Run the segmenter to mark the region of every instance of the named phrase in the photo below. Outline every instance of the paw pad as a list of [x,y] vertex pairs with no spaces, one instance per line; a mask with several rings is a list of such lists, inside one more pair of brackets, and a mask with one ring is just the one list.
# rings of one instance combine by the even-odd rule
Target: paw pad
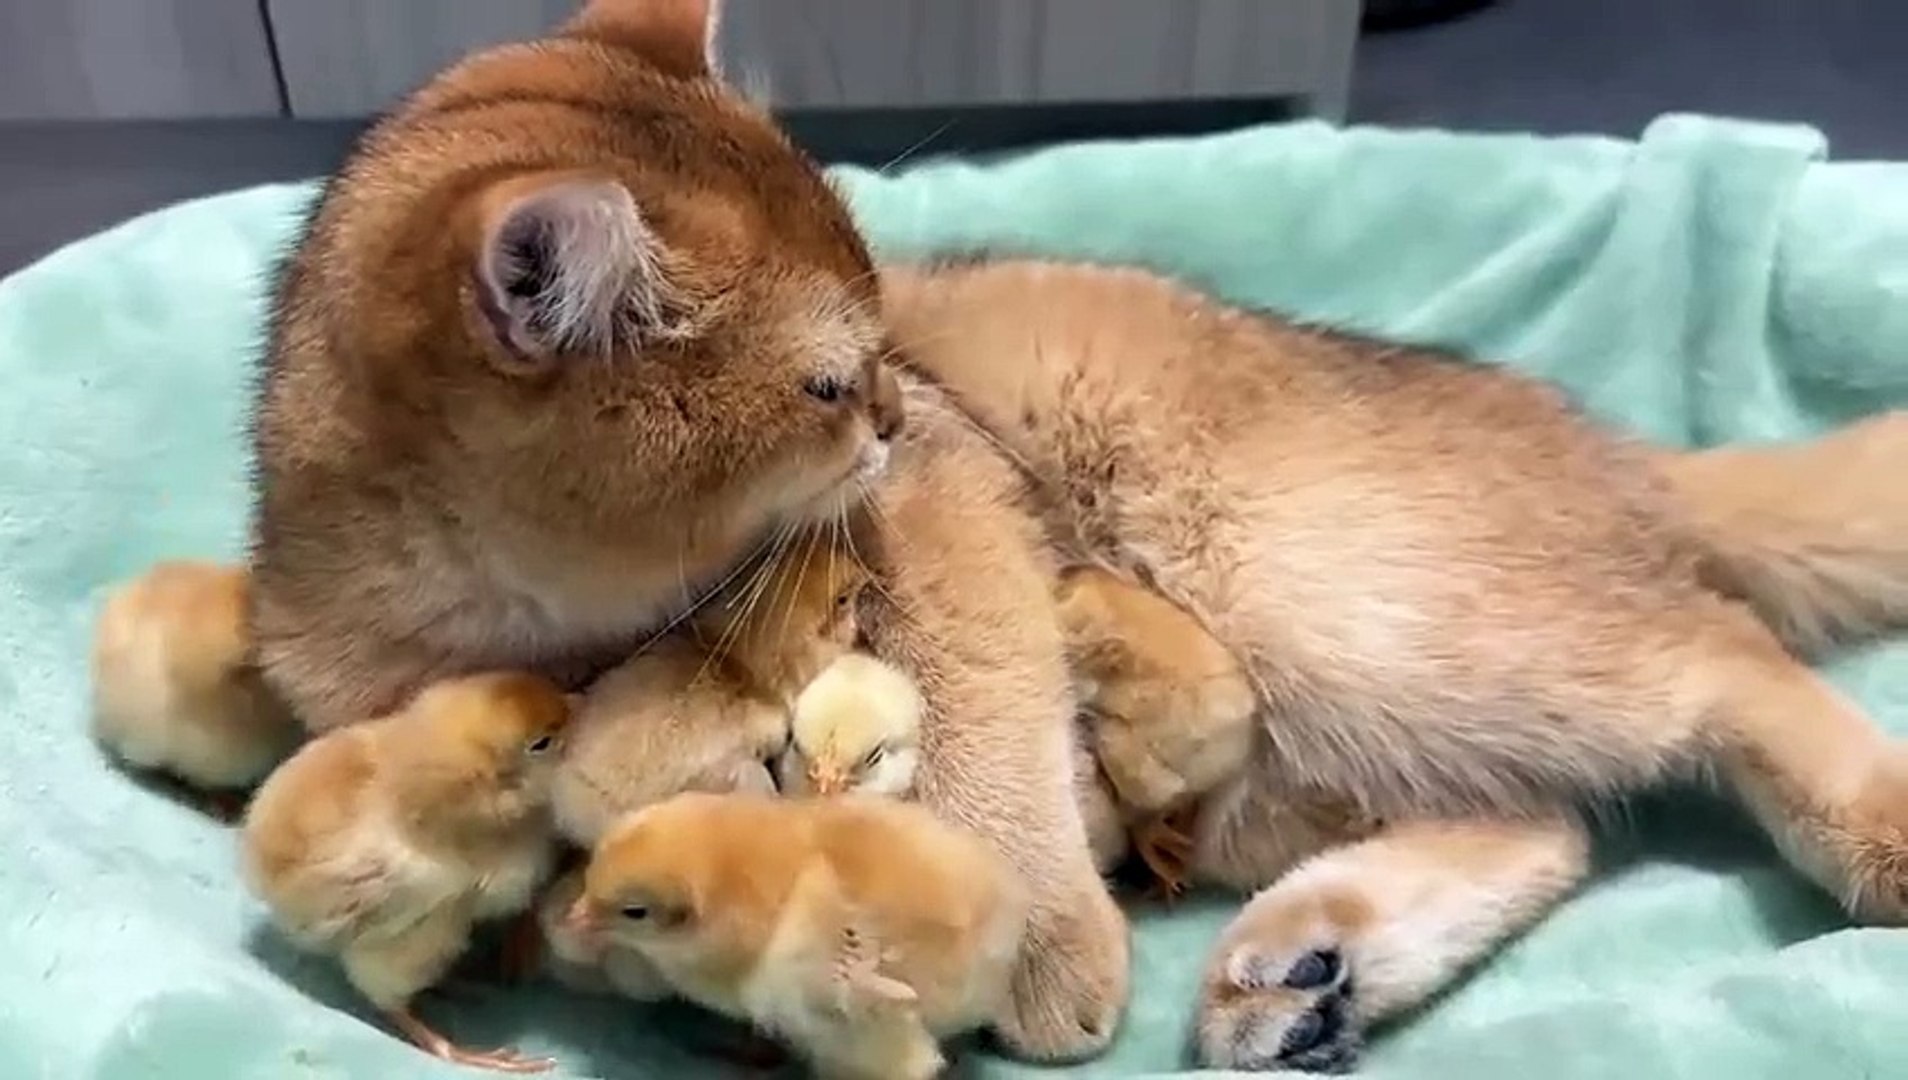
[[1287,988],[1302,990],[1316,989],[1327,986],[1336,981],[1343,967],[1342,957],[1336,949],[1323,949],[1309,951],[1300,956],[1285,973],[1280,983]]
[[1224,1005],[1231,1017],[1218,1043],[1208,1053],[1208,1065],[1249,1071],[1278,1070],[1337,1073],[1349,1071],[1356,1063],[1362,1042],[1354,1002],[1354,991],[1347,957],[1336,947],[1313,948],[1294,954],[1247,947],[1234,952],[1228,960],[1228,976],[1236,988],[1246,992]]

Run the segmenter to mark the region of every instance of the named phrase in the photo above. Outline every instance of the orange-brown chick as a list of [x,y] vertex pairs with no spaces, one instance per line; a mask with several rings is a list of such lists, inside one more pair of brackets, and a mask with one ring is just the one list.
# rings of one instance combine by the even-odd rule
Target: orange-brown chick
[[1251,753],[1258,704],[1255,690],[1238,660],[1187,612],[1157,594],[1100,568],[1076,568],[1063,576],[1056,598],[1095,754],[1129,820],[1135,847],[1170,896],[1184,887],[1192,845],[1186,830],[1199,799],[1241,774]]
[[544,970],[560,983],[580,991],[602,993],[612,992],[640,1001],[658,1001],[671,997],[671,990],[641,954],[625,946],[618,946],[579,929],[570,922],[569,913],[584,890],[584,872],[580,867],[555,879],[537,902],[536,916],[543,943],[542,958]]
[[697,609],[690,622],[691,635],[714,657],[758,693],[788,706],[811,680],[854,645],[859,628],[856,615],[862,590],[871,582],[871,573],[855,554],[870,542],[865,531],[850,533],[835,529],[815,529],[801,535],[782,550],[738,574],[733,583]]
[[112,591],[97,622],[92,658],[93,734],[103,748],[132,767],[164,773],[214,795],[251,788],[295,748],[301,732],[286,708],[269,692],[252,663],[245,619],[250,576],[241,568],[200,562],[161,562],[140,577]]
[[1088,741],[1087,733],[1083,730],[1075,732],[1073,761],[1075,798],[1085,825],[1090,850],[1097,870],[1104,875],[1113,872],[1126,858],[1131,848],[1125,810],[1120,805]]
[[286,935],[304,947],[340,956],[350,982],[422,1049],[448,1060],[508,1071],[540,1071],[554,1064],[505,1050],[481,1052],[459,1048],[419,1020],[409,1009],[414,995],[437,982],[466,947],[474,922],[525,912],[550,866],[555,844],[547,813],[549,788],[569,715],[568,703],[555,686],[535,676],[497,672],[434,683],[397,714],[332,731],[305,746],[267,779],[252,802],[243,831],[243,864],[248,883]]
[[611,831],[593,852],[572,920],[579,928],[639,951],[682,996],[785,1037],[826,1078],[837,1080],[927,1080],[941,1070],[939,1039],[984,1025],[1007,994],[1028,911],[1027,887],[999,854],[971,834],[945,824],[917,804],[850,795],[835,799],[790,800],[754,795],[687,794],[640,811]]

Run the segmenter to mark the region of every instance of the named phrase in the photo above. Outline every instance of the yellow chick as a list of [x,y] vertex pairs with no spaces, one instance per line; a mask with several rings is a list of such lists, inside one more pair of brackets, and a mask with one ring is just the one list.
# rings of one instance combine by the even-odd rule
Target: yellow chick
[[476,1051],[458,1047],[411,1012],[411,998],[438,981],[467,946],[474,922],[526,912],[551,864],[554,846],[548,819],[548,795],[570,709],[557,687],[531,675],[495,673],[435,683],[397,714],[332,731],[308,744],[268,778],[254,798],[243,829],[243,865],[248,884],[290,939],[308,949],[339,955],[350,982],[419,1048],[449,1061],[513,1072],[543,1071],[555,1063],[504,1050]]
[[1055,598],[1097,758],[1132,826],[1136,849],[1170,895],[1183,889],[1192,845],[1188,831],[1199,800],[1239,774],[1249,761],[1257,718],[1257,694],[1238,660],[1187,612],[1157,594],[1098,568],[1079,568],[1064,574]]
[[111,593],[97,623],[92,657],[93,735],[104,749],[130,766],[171,775],[217,797],[255,785],[295,748],[301,733],[292,716],[267,689],[251,661],[246,616],[249,575],[240,568],[200,562],[163,562]]
[[755,795],[686,794],[643,810],[617,826],[593,852],[571,921],[578,930],[638,950],[683,997],[787,1039],[824,1080],[930,1080],[944,1065],[938,1040],[985,1025],[1008,993],[1028,914],[1028,889],[1002,857],[975,836],[942,823],[919,805],[884,799],[787,800]]
[[[572,922],[570,914],[584,888],[584,871],[580,867],[557,877],[537,903],[536,920],[542,942],[540,968],[562,985],[582,993],[619,995],[640,1002],[657,1002],[676,996],[645,956],[628,945],[606,940],[603,935],[586,932]],[[774,1069],[786,1063],[786,1055],[778,1044],[746,1031],[699,1047],[708,1054],[747,1069]]]
[[775,791],[772,767],[789,740],[790,707],[801,690],[851,648],[859,629],[855,608],[871,576],[850,551],[842,534],[824,530],[790,542],[779,558],[739,572],[734,582],[698,609],[683,629],[659,638],[589,688],[560,771],[555,797],[558,828],[581,847],[591,847],[611,822],[632,811],[682,791]]
[[552,797],[557,827],[563,836],[581,847],[590,847],[613,822],[635,810],[686,790],[774,792],[775,784],[770,768],[788,741],[788,716],[784,706],[711,669],[709,656],[692,639],[667,636],[601,678],[586,691],[567,738]]
[[537,922],[543,940],[543,969],[559,982],[575,990],[596,993],[616,993],[644,1003],[663,1000],[673,995],[667,984],[639,952],[578,930],[569,920],[569,914],[584,889],[584,872],[580,867],[555,879],[537,903]]
[[829,796],[849,792],[898,798],[910,792],[920,759],[919,735],[925,704],[915,680],[894,666],[863,652],[849,652],[837,658],[797,695],[792,711],[790,744],[778,767],[781,789],[785,794]]

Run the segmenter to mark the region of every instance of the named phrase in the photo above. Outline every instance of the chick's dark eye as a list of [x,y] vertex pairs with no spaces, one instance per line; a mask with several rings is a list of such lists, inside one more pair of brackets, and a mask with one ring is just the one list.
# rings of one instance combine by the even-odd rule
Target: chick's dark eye
[[644,905],[629,905],[622,908],[620,914],[626,919],[634,921],[641,921],[647,919],[650,914],[650,909]]
[[869,769],[873,768],[881,763],[885,756],[885,747],[877,746],[867,754],[863,762],[863,769]]
[[845,387],[843,381],[833,376],[818,376],[806,380],[803,385],[804,391],[810,396],[824,403],[834,403],[842,397]]
[[835,600],[836,607],[844,609],[847,608],[853,600],[854,594],[849,592],[845,592],[838,595]]
[[538,754],[548,751],[554,743],[553,735],[545,734],[530,741],[526,746],[527,753]]

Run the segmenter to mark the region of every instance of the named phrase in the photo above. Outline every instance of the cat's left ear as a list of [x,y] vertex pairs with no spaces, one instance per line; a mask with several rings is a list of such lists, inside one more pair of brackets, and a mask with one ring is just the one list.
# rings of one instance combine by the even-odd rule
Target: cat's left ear
[[565,35],[599,40],[634,50],[663,72],[683,78],[710,77],[716,70],[714,51],[721,13],[720,0],[589,0],[580,12],[561,29]]
[[569,172],[549,172],[505,179],[483,195],[478,218],[474,271],[483,323],[500,348],[501,367],[537,373],[563,355],[608,355],[663,331],[671,309],[663,246],[644,219],[628,189],[611,177]]

